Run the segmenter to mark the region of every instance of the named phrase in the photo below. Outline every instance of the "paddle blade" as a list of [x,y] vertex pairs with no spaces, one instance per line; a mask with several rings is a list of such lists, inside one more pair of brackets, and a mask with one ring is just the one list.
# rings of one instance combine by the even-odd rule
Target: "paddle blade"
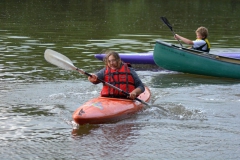
[[50,49],[46,49],[44,54],[44,58],[50,63],[59,67],[66,70],[77,70],[77,67],[74,66],[69,58],[57,52]]
[[163,22],[164,23],[169,27],[172,32],[172,27],[170,23],[169,22],[166,17],[161,17],[161,19]]

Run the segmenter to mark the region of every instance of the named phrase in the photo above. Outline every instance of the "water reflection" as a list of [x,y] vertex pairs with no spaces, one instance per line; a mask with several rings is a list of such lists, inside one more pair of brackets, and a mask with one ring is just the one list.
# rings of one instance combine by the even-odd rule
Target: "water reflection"
[[92,130],[99,128],[99,125],[92,125],[88,124],[80,126],[76,124],[74,123],[76,122],[72,122],[73,127],[72,132],[73,137],[74,139],[76,138],[83,137],[91,133],[91,129]]
[[84,102],[99,95],[100,87],[89,84],[84,75],[74,72],[62,70],[46,62],[43,56],[44,51],[48,48],[55,50],[67,56],[73,61],[74,65],[91,73],[103,67],[103,63],[94,58],[94,54],[98,53],[105,49],[113,49],[121,53],[140,53],[152,51],[156,40],[161,40],[173,43],[178,45],[171,32],[160,20],[160,16],[166,16],[174,27],[175,32],[191,39],[195,39],[194,30],[201,25],[206,26],[210,33],[209,39],[212,45],[212,51],[218,52],[222,50],[228,51],[239,47],[239,29],[240,1],[234,0],[221,0],[217,1],[201,0],[192,1],[184,0],[177,0],[167,1],[163,0],[139,1],[135,0],[99,1],[94,0],[82,1],[73,0],[69,1],[42,1],[36,0],[14,1],[2,1],[0,3],[0,55],[1,125],[2,144],[0,149],[1,159],[100,159],[159,159],[202,159],[203,154],[208,160],[212,157],[219,159],[239,159],[239,129],[239,89],[239,81],[176,73],[159,70],[150,66],[142,66],[136,67],[144,81],[151,88],[153,103],[169,110],[170,115],[162,115],[160,109],[156,107],[146,110],[138,114],[136,118],[126,120],[111,124],[84,127],[71,134],[72,129],[70,123],[72,114],[75,109]]
[[[113,124],[106,124],[95,126],[84,126],[80,127],[78,131],[75,130],[73,137],[75,141],[74,144],[76,148],[81,148],[81,152],[77,152],[76,154],[80,156],[83,152],[88,150],[88,154],[97,155],[98,158],[109,159],[114,159],[115,156],[130,156],[128,152],[128,148],[130,148],[136,145],[135,138],[136,140],[138,133],[139,135],[138,131],[141,127],[141,125],[137,125],[133,123],[129,123],[119,122],[121,123]],[[88,148],[92,149],[90,150],[86,149]],[[110,153],[115,153],[113,154]]]
[[154,88],[168,88],[181,87],[194,86],[207,84],[211,85],[212,84],[220,85],[222,84],[226,85],[239,84],[240,82],[240,80],[224,78],[214,77],[198,75],[188,74],[181,73],[175,72],[171,72],[169,71],[166,75],[166,72],[154,75],[151,81],[152,84]]

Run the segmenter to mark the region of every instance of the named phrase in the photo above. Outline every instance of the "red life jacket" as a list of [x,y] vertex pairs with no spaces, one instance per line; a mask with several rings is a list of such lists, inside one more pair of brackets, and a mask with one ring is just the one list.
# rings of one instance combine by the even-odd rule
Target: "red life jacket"
[[[135,89],[134,83],[135,83],[132,75],[129,68],[126,63],[123,63],[123,64],[119,70],[114,70],[109,67],[106,68],[104,76],[104,81],[109,83],[115,86],[128,93],[129,93]],[[127,96],[121,92],[113,88],[106,85],[103,85],[102,91],[101,92],[101,96],[106,97],[107,97],[126,98]]]

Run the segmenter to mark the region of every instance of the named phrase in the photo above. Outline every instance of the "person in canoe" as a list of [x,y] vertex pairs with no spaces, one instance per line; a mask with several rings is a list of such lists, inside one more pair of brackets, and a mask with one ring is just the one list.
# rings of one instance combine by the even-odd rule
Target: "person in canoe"
[[196,37],[197,39],[193,41],[183,37],[177,34],[174,35],[174,38],[178,40],[180,40],[187,44],[191,45],[193,46],[189,48],[199,50],[201,51],[208,52],[210,51],[210,44],[207,38],[208,36],[208,29],[204,27],[200,27],[194,32],[196,33]]
[[105,51],[106,55],[104,59],[105,67],[96,73],[91,76],[88,77],[88,80],[94,84],[97,84],[101,82],[97,80],[98,78],[115,86],[128,93],[129,93],[129,97],[128,97],[124,94],[113,88],[103,84],[103,87],[101,92],[101,96],[106,97],[123,98],[127,98],[134,99],[143,92],[145,91],[145,88],[142,82],[133,68],[129,67],[128,64],[124,63],[121,59],[118,53],[112,50],[107,50],[109,51]]

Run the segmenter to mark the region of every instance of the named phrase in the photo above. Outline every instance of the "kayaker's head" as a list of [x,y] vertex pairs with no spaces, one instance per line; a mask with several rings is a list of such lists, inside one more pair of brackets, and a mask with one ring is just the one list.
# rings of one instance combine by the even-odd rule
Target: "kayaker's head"
[[208,29],[204,27],[199,27],[196,31],[196,38],[199,39],[206,39],[208,36]]
[[119,69],[121,66],[121,59],[118,53],[112,50],[107,50],[105,53],[106,55],[104,59],[105,65],[111,68],[112,69]]

